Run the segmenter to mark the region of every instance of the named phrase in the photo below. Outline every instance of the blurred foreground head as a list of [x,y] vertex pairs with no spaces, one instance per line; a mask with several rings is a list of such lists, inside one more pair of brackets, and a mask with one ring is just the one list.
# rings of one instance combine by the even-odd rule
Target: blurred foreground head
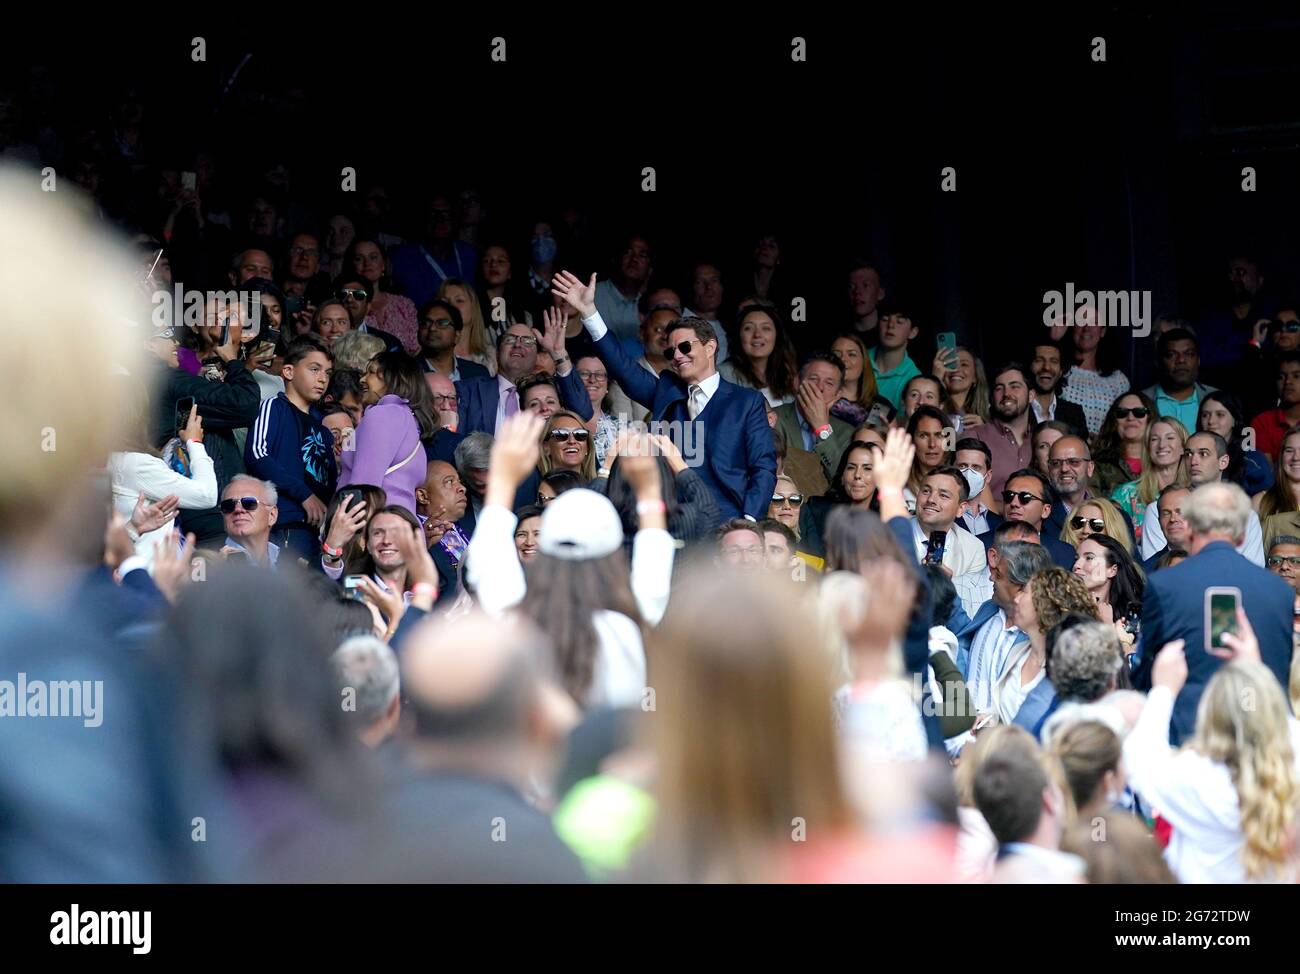
[[782,855],[793,852],[792,830],[804,821],[809,839],[840,834],[850,822],[841,787],[831,709],[831,683],[825,650],[809,643],[815,620],[792,608],[784,581],[763,575],[740,576],[713,572],[683,580],[660,627],[652,634],[649,652],[654,705],[650,720],[659,760],[660,819],[657,828],[657,850],[668,879],[712,882],[767,881],[780,878]]
[[0,359],[0,381],[14,407],[0,429],[0,455],[5,456],[5,476],[0,479],[0,534],[6,547],[42,545],[41,554],[47,558],[82,538],[91,521],[90,538],[102,537],[107,487],[95,495],[88,472],[105,465],[107,444],[117,442],[125,410],[123,371],[138,374],[138,359],[143,350],[144,328],[130,325],[140,317],[139,271],[124,241],[115,241],[80,215],[71,198],[79,193],[71,179],[56,174],[55,192],[42,191],[42,175],[34,170],[0,166],[0,286],[6,298],[0,320],[6,348]]

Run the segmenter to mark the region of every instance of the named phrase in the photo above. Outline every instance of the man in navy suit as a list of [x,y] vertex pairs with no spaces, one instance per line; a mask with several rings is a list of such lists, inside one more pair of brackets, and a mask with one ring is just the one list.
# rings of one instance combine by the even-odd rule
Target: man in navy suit
[[1133,679],[1137,688],[1150,690],[1152,662],[1164,644],[1183,638],[1188,671],[1187,681],[1177,697],[1169,736],[1175,746],[1192,736],[1200,695],[1223,661],[1206,650],[1205,611],[1207,589],[1213,586],[1230,586],[1241,590],[1241,605],[1258,640],[1261,659],[1285,689],[1288,685],[1293,644],[1292,625],[1295,591],[1283,579],[1253,564],[1234,549],[1243,542],[1252,508],[1248,497],[1236,484],[1217,482],[1195,489],[1183,508],[1189,526],[1189,558],[1180,564],[1151,575],[1145,589],[1139,647],[1140,662]]
[[631,399],[651,409],[652,420],[672,422],[678,430],[691,427],[692,436],[675,436],[689,463],[700,448],[704,451],[697,471],[715,495],[722,520],[743,516],[757,521],[767,515],[776,481],[776,455],[762,394],[726,381],[716,370],[717,341],[712,326],[701,319],[683,318],[669,325],[666,354],[673,366],[656,377],[649,374],[627,355],[617,338],[609,332],[594,304],[596,276],[586,286],[568,271],[554,276],[551,289],[579,312],[601,360]]
[[498,373],[495,378],[463,379],[457,383],[459,423],[456,430],[464,435],[482,430],[493,436],[500,422],[521,410],[517,383],[536,370],[539,345],[549,351],[556,363],[556,383],[562,406],[589,421],[593,414],[590,398],[565,351],[563,322],[547,321],[545,336],[523,323],[512,324],[498,339]]

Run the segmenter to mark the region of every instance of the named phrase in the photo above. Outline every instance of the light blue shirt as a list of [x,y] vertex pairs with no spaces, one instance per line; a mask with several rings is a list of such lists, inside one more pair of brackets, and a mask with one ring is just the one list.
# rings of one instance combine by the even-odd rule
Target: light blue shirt
[[977,712],[989,712],[993,710],[993,688],[1008,662],[1013,648],[1029,637],[1015,626],[1008,626],[1005,610],[999,608],[998,612],[987,621],[975,634],[970,647],[969,672],[967,676],[967,687]]
[[641,320],[638,308],[640,294],[629,298],[624,296],[610,278],[597,283],[594,303],[607,328],[619,339],[639,342],[639,336]]

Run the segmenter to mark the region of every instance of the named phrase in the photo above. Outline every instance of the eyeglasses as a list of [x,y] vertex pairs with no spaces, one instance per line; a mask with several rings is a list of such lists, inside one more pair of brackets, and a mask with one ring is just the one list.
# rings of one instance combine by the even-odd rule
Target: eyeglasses
[[584,371],[580,370],[578,373],[579,378],[584,381],[591,381],[602,382],[607,380],[608,377],[606,372]]
[[1123,419],[1131,416],[1135,418],[1142,419],[1147,418],[1149,411],[1146,407],[1116,407],[1116,418]]
[[793,507],[797,507],[801,505],[804,498],[802,494],[797,493],[786,495],[774,493],[771,500],[771,504],[781,505],[788,504]]
[[1021,491],[1003,490],[1001,495],[1004,503],[1010,503],[1013,498],[1017,498],[1022,505],[1027,504],[1031,501],[1043,501],[1043,498],[1037,496],[1027,491]]
[[1072,517],[1070,523],[1076,531],[1084,528],[1085,524],[1089,526],[1094,533],[1104,533],[1105,523],[1101,518],[1096,518],[1086,519],[1082,517]]
[[1288,322],[1284,323],[1282,330],[1288,333],[1295,333],[1300,332],[1300,321],[1295,322]]
[[255,512],[261,503],[258,498],[247,496],[237,498],[228,498],[220,501],[219,507],[223,515],[229,515],[235,512],[237,506],[248,512]]
[[571,436],[578,443],[586,442],[590,436],[590,432],[585,429],[556,428],[551,430],[548,435],[549,439],[559,442],[568,442]]
[[1080,468],[1085,464],[1090,461],[1086,458],[1061,458],[1059,459],[1049,459],[1048,464],[1049,468],[1054,469],[1059,469],[1062,465],[1067,465],[1072,468]]
[[508,334],[502,337],[502,344],[509,346],[513,346],[517,345],[530,349],[536,347],[538,343],[536,338],[532,336],[526,336],[520,335]]
[[318,257],[321,252],[317,249],[298,247],[291,247],[288,252],[291,256],[299,257],[306,256]]
[[764,548],[760,547],[749,547],[727,546],[720,549],[720,553],[725,556],[739,555],[746,558],[753,557],[761,558],[764,554]]
[[1300,569],[1300,556],[1275,556],[1271,555],[1266,558],[1266,565],[1270,568],[1276,568],[1280,566],[1284,563],[1293,569]]
[[444,317],[437,318],[425,317],[422,322],[428,326],[443,329],[454,329],[455,325],[452,319]]
[[341,288],[337,293],[338,299],[345,300],[351,299],[360,302],[367,299],[367,292],[363,289],[355,289]]
[[435,394],[432,396],[435,406],[456,406],[458,402],[458,397],[454,394],[449,395],[443,394]]

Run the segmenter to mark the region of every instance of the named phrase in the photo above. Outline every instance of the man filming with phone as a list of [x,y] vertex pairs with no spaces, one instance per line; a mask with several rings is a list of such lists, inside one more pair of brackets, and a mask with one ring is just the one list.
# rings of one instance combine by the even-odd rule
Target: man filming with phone
[[984,544],[967,531],[954,529],[955,522],[964,513],[969,497],[969,483],[960,470],[953,466],[940,466],[924,478],[917,499],[916,514],[912,525],[916,556],[921,563],[941,565],[954,579],[973,573],[981,576],[987,567]]
[[[1178,639],[1185,641],[1188,677],[1176,700],[1169,739],[1175,746],[1192,735],[1198,703],[1207,683],[1222,663],[1221,650],[1211,644],[1212,608],[1216,618],[1237,616],[1222,609],[1225,599],[1234,598],[1257,637],[1262,662],[1272,671],[1283,687],[1288,686],[1292,651],[1292,621],[1295,592],[1284,580],[1256,565],[1235,550],[1244,541],[1252,511],[1249,498],[1236,484],[1214,481],[1194,490],[1182,508],[1188,528],[1188,560],[1150,576],[1145,590],[1135,683],[1140,690],[1150,690],[1153,658],[1165,644]],[[1237,632],[1230,624],[1226,631]]]

